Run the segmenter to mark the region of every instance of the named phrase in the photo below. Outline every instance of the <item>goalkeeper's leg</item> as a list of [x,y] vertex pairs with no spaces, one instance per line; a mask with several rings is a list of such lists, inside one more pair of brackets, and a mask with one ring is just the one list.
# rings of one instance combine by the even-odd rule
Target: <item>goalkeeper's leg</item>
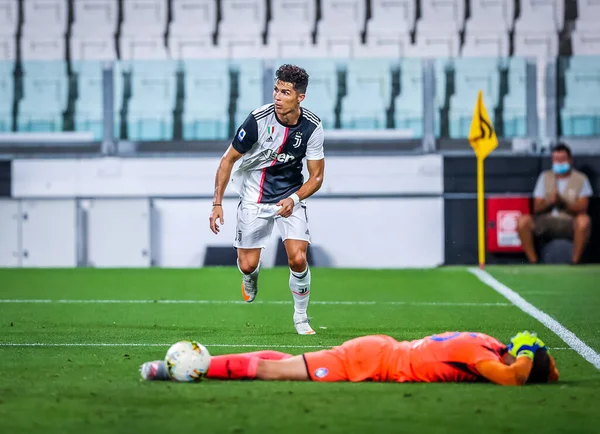
[[[207,373],[207,378],[218,379],[250,379],[256,377],[256,371],[258,364],[258,360],[280,360],[292,357],[292,355],[276,351],[266,350],[261,351],[246,353],[226,355],[212,356],[208,372]],[[140,368],[140,374],[144,380],[153,381],[165,381],[170,379],[164,360],[156,360],[158,361],[146,362]]]

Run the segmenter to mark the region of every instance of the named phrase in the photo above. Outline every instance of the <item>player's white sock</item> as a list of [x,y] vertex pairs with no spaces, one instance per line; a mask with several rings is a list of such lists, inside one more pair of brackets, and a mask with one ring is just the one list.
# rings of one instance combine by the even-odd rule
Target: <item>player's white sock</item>
[[258,288],[257,284],[260,268],[260,261],[255,270],[248,274],[243,273],[239,266],[239,259],[237,262],[239,269],[243,276],[242,294],[245,301],[250,303],[254,300],[257,294]]
[[294,316],[306,316],[306,313],[309,301],[310,293],[310,286],[311,276],[309,268],[307,264],[307,268],[302,272],[298,273],[290,269],[290,274],[289,285],[293,296],[295,313]]

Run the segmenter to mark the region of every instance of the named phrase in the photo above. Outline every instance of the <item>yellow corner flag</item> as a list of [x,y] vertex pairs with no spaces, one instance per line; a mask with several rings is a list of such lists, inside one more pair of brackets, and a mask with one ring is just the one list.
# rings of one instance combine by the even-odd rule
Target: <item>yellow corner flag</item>
[[497,137],[489,117],[483,101],[483,92],[479,90],[477,101],[475,106],[474,113],[470,128],[468,140],[475,152],[477,159],[477,187],[478,209],[478,235],[479,265],[482,269],[485,264],[485,243],[484,220],[484,159],[497,147],[498,143]]
[[468,139],[475,152],[477,158],[484,159],[497,147],[498,143],[497,137],[489,117],[483,101],[483,94],[480,89],[474,111],[474,113],[470,128]]

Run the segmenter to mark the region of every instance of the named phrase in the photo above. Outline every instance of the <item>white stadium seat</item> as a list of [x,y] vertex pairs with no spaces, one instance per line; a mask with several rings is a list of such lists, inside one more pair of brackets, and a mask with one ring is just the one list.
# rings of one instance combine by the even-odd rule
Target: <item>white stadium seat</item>
[[221,57],[222,53],[213,43],[213,35],[216,31],[217,13],[216,2],[213,0],[173,0],[172,5],[172,20],[169,27],[168,46],[172,57],[178,59],[192,58],[190,59],[201,58]]
[[164,35],[166,31],[167,23],[167,2],[164,0],[128,0],[123,3],[123,21],[121,25],[121,35],[119,43],[120,49],[120,54],[122,59],[138,59],[157,60],[169,58],[164,42]]
[[24,20],[22,29],[21,52],[23,59],[28,60],[56,60],[65,59],[66,51],[65,42],[68,14],[67,3],[61,0],[29,0],[23,3],[24,8],[23,11]]
[[321,2],[321,19],[317,24],[317,46],[321,53],[327,56],[340,57],[352,57],[356,46],[360,45],[361,41],[361,34],[364,30],[366,25],[366,5],[364,1],[360,0],[336,0],[336,1]]
[[115,35],[117,30],[118,18],[118,7],[117,0],[74,0],[73,7],[74,20],[71,28],[70,51],[72,60],[111,60],[116,58]]

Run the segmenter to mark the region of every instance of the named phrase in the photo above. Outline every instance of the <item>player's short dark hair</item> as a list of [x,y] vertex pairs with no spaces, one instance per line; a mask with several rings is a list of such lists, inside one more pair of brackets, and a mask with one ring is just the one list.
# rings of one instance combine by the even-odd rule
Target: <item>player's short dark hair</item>
[[294,90],[298,93],[305,94],[308,84],[309,76],[305,69],[302,68],[295,65],[287,64],[282,64],[278,69],[275,75],[277,80],[293,84]]
[[544,383],[548,383],[550,372],[550,358],[548,354],[546,349],[538,349],[535,353],[532,369],[529,376],[527,380],[527,384]]
[[552,152],[566,152],[569,158],[571,158],[572,154],[571,149],[565,143],[561,142],[560,142],[552,148]]

